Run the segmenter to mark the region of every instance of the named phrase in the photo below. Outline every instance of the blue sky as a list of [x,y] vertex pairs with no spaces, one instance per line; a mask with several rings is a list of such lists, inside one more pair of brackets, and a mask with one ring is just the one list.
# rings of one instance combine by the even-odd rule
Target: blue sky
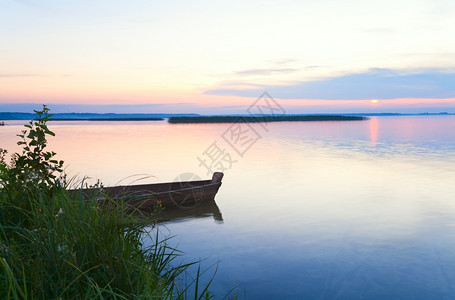
[[[292,112],[390,110],[425,110],[431,107],[452,109],[454,100],[455,39],[455,0],[409,0],[395,1],[277,0],[163,1],[141,0],[124,1],[0,0],[0,81],[0,104],[46,103],[69,109],[105,109],[126,105],[144,112],[179,112],[183,109],[204,113],[239,113],[266,90]],[[377,105],[371,106],[371,99],[379,99]]]
[[354,100],[375,99],[388,100],[400,98],[427,98],[434,99],[455,98],[455,73],[451,70],[409,70],[406,72],[387,69],[372,69],[362,73],[358,73],[298,82],[293,82],[283,85],[252,85],[244,89],[226,89],[220,88],[206,91],[207,94],[253,97],[262,91],[265,90],[274,95],[279,95],[283,99],[301,99],[305,97],[309,99],[332,100]]

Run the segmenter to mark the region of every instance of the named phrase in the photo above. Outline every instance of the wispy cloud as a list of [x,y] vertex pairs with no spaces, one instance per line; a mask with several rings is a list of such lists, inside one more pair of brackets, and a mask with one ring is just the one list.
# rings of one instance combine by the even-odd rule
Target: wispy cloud
[[281,68],[279,69],[249,69],[235,72],[234,74],[240,76],[263,75],[269,75],[283,73],[291,73],[297,71],[297,69],[291,68]]
[[295,63],[299,60],[295,58],[286,58],[288,59],[284,59],[276,60],[272,61],[273,64],[280,65],[292,63]]
[[6,78],[10,78],[25,77],[35,77],[40,75],[32,74],[23,74],[7,73],[0,73],[0,77]]
[[[53,113],[74,113],[72,112],[81,113],[166,113],[170,112],[175,113],[183,113],[197,111],[197,105],[190,103],[174,103],[170,104],[166,103],[144,104],[105,105],[74,104],[61,104],[51,103],[47,105]],[[42,107],[42,103],[47,103],[44,99],[41,103],[37,102],[38,103],[0,103],[0,112],[27,112],[32,113],[33,111]]]
[[371,34],[386,35],[390,35],[397,31],[396,30],[396,29],[389,27],[375,27],[371,28],[367,28],[362,30],[364,33]]
[[261,91],[266,90],[277,98],[286,99],[314,99],[337,100],[358,100],[375,98],[380,99],[415,98],[450,98],[455,97],[455,71],[433,70],[408,70],[407,72],[375,68],[363,73],[351,74],[317,80],[299,82],[286,85],[262,85],[254,89],[228,88],[219,87],[221,88],[206,91],[205,94],[228,95],[250,97],[256,97]]
[[318,69],[323,68],[326,66],[311,65],[309,66],[304,67],[305,70]]

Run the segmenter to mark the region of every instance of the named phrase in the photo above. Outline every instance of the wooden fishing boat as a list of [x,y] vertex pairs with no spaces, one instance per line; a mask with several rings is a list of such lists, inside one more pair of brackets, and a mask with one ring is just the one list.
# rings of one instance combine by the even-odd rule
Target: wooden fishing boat
[[108,202],[112,200],[119,201],[123,201],[129,209],[136,209],[142,211],[153,211],[157,205],[168,208],[174,207],[185,208],[192,208],[203,202],[213,200],[222,183],[223,173],[219,172],[215,172],[210,180],[184,181],[178,181],[174,182],[153,184],[131,185],[108,187],[93,189],[86,189],[72,190],[72,192],[77,192],[82,193],[83,197],[87,198],[96,193],[97,200]]

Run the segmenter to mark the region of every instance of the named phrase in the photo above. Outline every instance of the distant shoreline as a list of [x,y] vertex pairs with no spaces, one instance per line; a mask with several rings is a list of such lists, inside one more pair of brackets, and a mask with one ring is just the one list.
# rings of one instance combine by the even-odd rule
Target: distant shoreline
[[279,116],[265,115],[263,116],[207,116],[185,117],[173,117],[169,118],[168,122],[172,124],[183,123],[232,123],[236,122],[245,123],[273,122],[284,122],[291,121],[289,122],[304,121],[360,121],[369,119],[363,116],[330,115],[289,115]]
[[[342,121],[361,120],[376,116],[384,117],[417,116],[453,116],[455,113],[442,112],[438,113],[359,113],[325,114],[295,114],[278,116],[274,117],[270,115],[257,116],[236,114],[222,115],[203,115],[191,113],[178,113],[174,114],[170,113],[146,113],[142,114],[130,113],[54,113],[50,119],[56,121],[161,121],[169,119],[169,123],[231,123],[240,119],[250,122],[263,122],[265,117],[268,122],[297,121]],[[32,113],[14,112],[0,112],[0,121],[23,120],[29,121],[36,119],[36,114]]]
[[125,118],[121,117],[123,118],[76,118],[72,119],[60,118],[51,118],[52,121],[162,121],[166,119],[162,118]]
[[[137,113],[133,114],[127,113],[53,113],[49,120],[62,121],[158,121],[163,120],[167,118],[178,116],[199,116],[198,114],[184,113],[176,113],[172,114],[162,113],[145,113],[141,114]],[[37,115],[35,113],[13,112],[0,112],[0,120],[31,120],[35,119]]]

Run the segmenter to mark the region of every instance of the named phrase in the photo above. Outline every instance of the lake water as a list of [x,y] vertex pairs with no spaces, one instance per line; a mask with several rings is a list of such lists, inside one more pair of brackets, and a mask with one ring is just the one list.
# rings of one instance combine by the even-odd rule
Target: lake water
[[[340,122],[291,122],[243,125],[240,129],[230,124],[169,124],[162,122],[52,122],[49,127],[58,135],[50,141],[49,147],[65,160],[69,175],[91,176],[93,183],[98,177],[107,185],[132,182],[146,176],[140,183],[171,181],[185,173],[195,174],[202,178],[211,178],[201,161],[224,169],[225,177],[215,200],[223,218],[211,216],[181,219],[158,225],[163,235],[175,235],[172,242],[185,252],[184,260],[204,259],[203,268],[218,263],[218,269],[212,289],[219,299],[233,286],[242,299],[455,299],[455,116],[408,116],[403,117],[374,117],[366,121]],[[10,126],[0,127],[0,147],[17,151],[15,134],[21,130],[20,122],[8,122]]]

